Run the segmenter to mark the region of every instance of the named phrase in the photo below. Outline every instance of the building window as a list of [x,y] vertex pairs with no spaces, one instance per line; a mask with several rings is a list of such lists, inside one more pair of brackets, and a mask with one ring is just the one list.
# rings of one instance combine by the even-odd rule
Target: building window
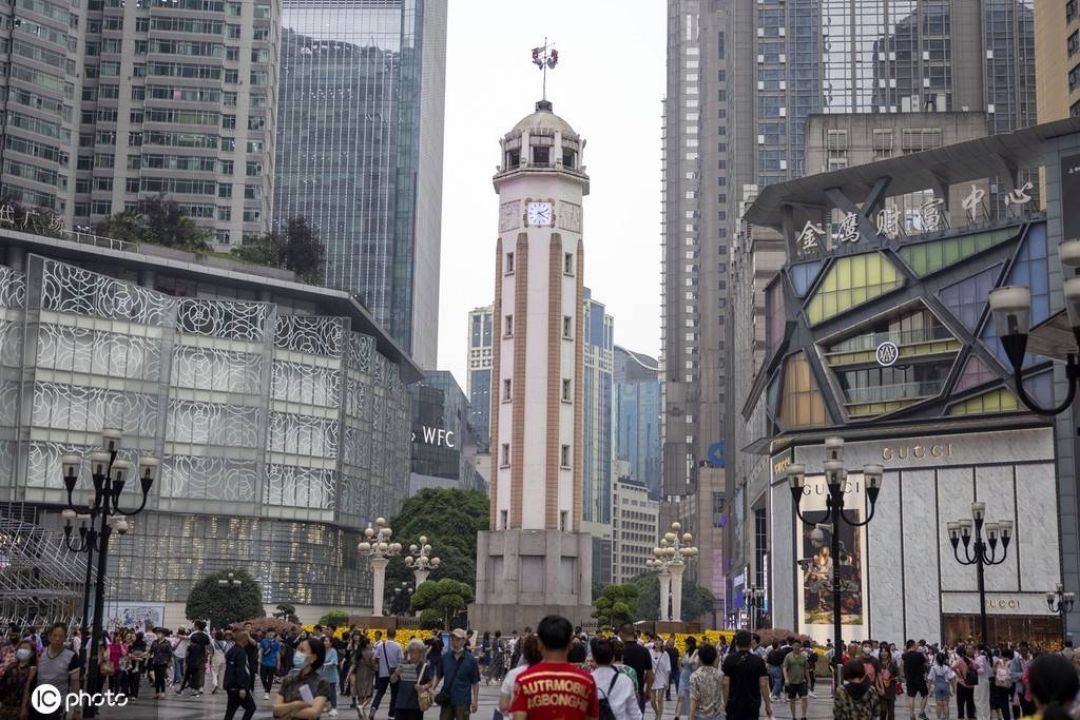
[[501,518],[501,529],[508,529],[508,510],[500,510]]
[[1068,39],[1068,55],[1071,57],[1080,51],[1080,30],[1072,32]]
[[1075,90],[1080,84],[1080,63],[1071,69],[1068,74],[1068,82],[1070,91]]
[[572,381],[569,379],[562,379],[562,401],[567,403],[572,402]]
[[500,466],[503,467],[509,467],[510,463],[510,447],[509,443],[504,443],[501,445]]
[[564,444],[561,446],[560,461],[560,466],[563,468],[570,468],[570,445]]
[[564,273],[568,275],[574,275],[574,258],[572,253],[564,253]]
[[568,530],[568,511],[560,511],[560,529],[565,532]]
[[572,318],[569,316],[563,316],[563,338],[569,340],[573,339],[572,332]]
[[512,379],[504,379],[503,382],[503,397],[502,395],[503,402],[510,402],[512,398]]
[[1066,5],[1066,22],[1071,23],[1077,17],[1078,11],[1078,0],[1067,0]]
[[507,274],[512,274],[514,271],[514,252],[507,252],[505,255],[505,263],[504,272]]
[[542,165],[550,165],[550,147],[546,146],[535,146],[532,148],[533,160],[533,164]]
[[513,315],[506,315],[504,318],[504,337],[513,337]]

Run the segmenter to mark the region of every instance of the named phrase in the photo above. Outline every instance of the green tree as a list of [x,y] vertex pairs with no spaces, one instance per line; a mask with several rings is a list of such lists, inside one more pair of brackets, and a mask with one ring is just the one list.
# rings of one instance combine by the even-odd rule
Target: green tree
[[[633,578],[631,582],[637,586],[639,593],[638,597],[637,614],[639,620],[657,620],[659,616],[660,594],[658,573],[648,572]],[[682,585],[682,619],[688,621],[712,614],[714,608],[715,598],[710,591],[684,578]]]
[[[440,558],[440,566],[431,572],[428,582],[448,577],[475,588],[476,579],[476,547],[477,533],[489,527],[488,515],[489,505],[487,496],[480,491],[436,488],[427,488],[405,501],[398,515],[390,520],[390,526],[394,532],[394,540],[402,543],[407,550],[410,544],[418,543],[419,537],[424,534],[432,546],[432,555]],[[414,582],[413,572],[406,567],[401,556],[392,559],[387,569],[385,604],[391,607],[393,589],[403,583],[410,584]]]
[[[221,628],[237,622],[266,616],[262,601],[262,590],[260,584],[244,570],[234,570],[214,573],[203,578],[194,585],[188,596],[184,615],[190,620],[202,619],[209,620],[213,628]],[[240,580],[238,586],[229,581]],[[223,585],[219,580],[226,581]]]
[[281,603],[276,606],[276,612],[273,613],[273,617],[292,623],[299,623],[299,619],[296,613],[295,605],[288,603]]
[[421,620],[426,624],[440,622],[443,629],[448,629],[451,618],[465,608],[474,598],[472,587],[465,583],[448,578],[442,580],[425,582],[413,593],[411,603],[412,611],[421,611]]
[[325,255],[325,249],[318,235],[318,229],[312,226],[306,217],[296,216],[287,219],[284,242],[281,251],[282,266],[294,272],[306,282],[317,283],[321,282]]
[[335,628],[342,626],[347,625],[349,621],[349,613],[345,610],[331,610],[320,617],[318,624]]
[[198,225],[194,220],[187,216],[175,201],[168,199],[163,193],[153,197],[144,199],[139,202],[137,210],[126,210],[106,218],[95,226],[95,234],[131,242],[141,242],[189,250],[210,250],[211,231]]
[[246,242],[241,246],[232,250],[232,254],[243,260],[293,271],[303,280],[310,283],[321,283],[325,249],[319,238],[317,228],[313,227],[307,218],[302,216],[295,216],[287,219],[283,232],[272,231]]
[[634,621],[638,610],[638,587],[632,583],[606,585],[594,602],[595,609],[592,614],[601,627],[609,627],[616,628],[625,623]]

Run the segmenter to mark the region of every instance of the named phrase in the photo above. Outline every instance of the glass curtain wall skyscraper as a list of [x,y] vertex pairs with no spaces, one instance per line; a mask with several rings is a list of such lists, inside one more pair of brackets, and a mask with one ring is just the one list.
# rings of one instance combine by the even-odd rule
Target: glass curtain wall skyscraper
[[312,219],[326,248],[324,283],[357,294],[389,332],[425,369],[433,369],[436,362],[447,1],[443,0],[283,0],[282,11],[281,72],[274,217],[275,227],[296,214]]

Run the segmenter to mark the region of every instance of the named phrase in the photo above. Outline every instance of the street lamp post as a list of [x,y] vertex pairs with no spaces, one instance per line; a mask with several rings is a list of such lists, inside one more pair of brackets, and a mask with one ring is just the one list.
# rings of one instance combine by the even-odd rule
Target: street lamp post
[[[121,535],[126,534],[132,527],[126,518],[136,515],[144,509],[159,466],[157,458],[150,456],[139,456],[137,465],[142,497],[137,509],[130,511],[120,508],[120,500],[133,464],[117,457],[122,443],[122,431],[108,427],[102,433],[102,450],[87,453],[94,492],[92,504],[86,508],[75,504],[74,497],[84,457],[76,453],[65,453],[61,459],[63,481],[67,495],[66,507],[63,511],[65,546],[74,553],[87,552],[87,584],[84,590],[84,626],[89,612],[89,567],[93,553],[98,554],[94,588],[93,617],[87,672],[87,689],[93,694],[99,690],[99,652],[103,630],[105,581],[107,570],[109,540],[113,531]],[[73,520],[79,521],[77,542],[72,540]],[[98,709],[91,704],[85,709],[87,717],[94,717]]]
[[[957,561],[964,566],[976,566],[978,591],[979,595],[981,642],[989,646],[990,642],[986,607],[984,571],[986,566],[1000,565],[1005,562],[1012,533],[1012,521],[1004,521],[997,523],[985,523],[985,502],[975,502],[971,504],[972,518],[947,523],[948,535]],[[1001,557],[997,556],[999,537],[1002,545]],[[984,541],[982,533],[985,524],[988,540]],[[962,556],[958,550],[962,540],[964,551]],[[970,545],[974,526],[974,546]]]
[[1073,609],[1075,598],[1075,594],[1071,592],[1065,592],[1064,587],[1062,583],[1057,583],[1055,592],[1046,592],[1046,598],[1047,604],[1050,611],[1060,616],[1063,640],[1063,642],[1067,639],[1067,635],[1065,631],[1065,615]]
[[764,589],[756,586],[751,586],[744,592],[744,601],[748,609],[751,632],[755,632],[757,628],[758,614],[765,604],[766,595]]
[[431,556],[432,547],[428,542],[428,537],[421,535],[419,539],[419,545],[413,544],[409,546],[409,552],[404,559],[405,565],[413,571],[416,588],[426,581],[431,570],[438,568],[441,562],[439,558]]
[[390,557],[400,554],[402,547],[400,543],[391,542],[392,530],[387,524],[384,518],[378,517],[375,522],[377,530],[370,525],[364,531],[365,539],[358,544],[358,549],[361,556],[369,559],[373,573],[373,615],[377,617],[383,615],[383,597],[385,589],[385,571]]
[[[844,514],[847,471],[843,461],[844,439],[837,437],[830,437],[825,440],[826,459],[823,465],[828,491],[826,502],[826,512],[831,525],[831,542],[830,546],[834,644],[837,649],[833,656],[834,669],[838,688],[842,645],[842,615],[840,565],[840,555],[841,551],[839,529],[842,523],[855,527],[867,526],[873,518],[884,472],[882,465],[868,464],[863,467],[864,486],[868,507],[866,520],[859,522],[853,521]],[[805,487],[805,467],[799,463],[788,466],[787,475],[795,512],[798,518],[805,523],[809,522],[800,507]]]
[[[989,303],[997,335],[1012,367],[1016,395],[1027,409],[1042,416],[1053,417],[1071,409],[1080,383],[1080,365],[1077,361],[1077,353],[1067,353],[1065,373],[1068,384],[1066,396],[1058,406],[1046,408],[1029,396],[1024,387],[1023,369],[1031,322],[1032,297],[1030,288],[1022,286],[1005,286],[989,292]],[[1059,243],[1058,256],[1064,280],[1062,287],[1066,313],[1074,340],[1080,353],[1080,239],[1070,239]],[[1065,633],[1065,611],[1058,610],[1062,621],[1062,632]]]
[[[646,562],[647,567],[659,571],[660,589],[660,621],[681,622],[682,585],[683,575],[688,561],[698,554],[698,548],[692,545],[693,539],[691,533],[685,533],[680,536],[681,524],[676,521],[653,550],[654,558]],[[668,612],[668,600],[670,596],[671,606],[670,616]]]

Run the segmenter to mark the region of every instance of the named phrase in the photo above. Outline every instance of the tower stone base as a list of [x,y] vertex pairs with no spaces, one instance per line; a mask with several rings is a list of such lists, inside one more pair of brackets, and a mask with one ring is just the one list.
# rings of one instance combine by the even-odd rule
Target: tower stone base
[[592,537],[585,533],[571,533],[554,530],[514,530],[478,533],[476,602],[469,607],[469,618],[472,628],[482,631],[523,631],[525,627],[535,628],[540,619],[549,614],[559,614],[568,618],[575,626],[591,620]]

